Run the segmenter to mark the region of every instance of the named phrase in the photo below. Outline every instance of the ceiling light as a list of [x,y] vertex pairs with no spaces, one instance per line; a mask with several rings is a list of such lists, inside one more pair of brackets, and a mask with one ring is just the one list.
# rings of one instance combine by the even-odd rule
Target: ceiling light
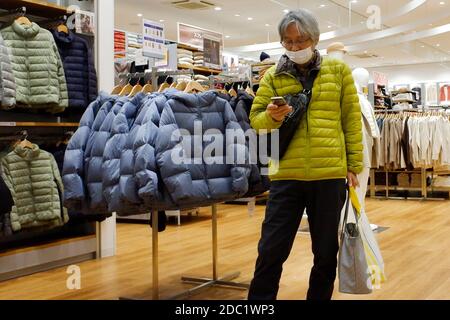
[[240,17],[240,14],[235,14],[235,17]]
[[289,14],[289,10],[288,9],[284,9],[283,12],[287,14],[288,12]]
[[445,2],[442,1],[441,0],[440,5],[445,5]]
[[440,47],[440,44],[436,44],[437,47]]
[[421,45],[421,48],[425,48],[425,46],[423,45]]
[[223,10],[222,9],[221,7],[215,7],[214,10],[219,11]]
[[320,7],[321,8],[327,7],[326,6],[325,4],[321,4]]
[[268,27],[271,25],[266,23],[265,26]]
[[226,35],[225,38],[230,38],[230,36],[228,35]]
[[330,25],[327,27],[330,29],[333,27]]
[[137,15],[138,17],[142,17],[144,15],[142,13],[138,13]]
[[356,0],[353,0],[350,2],[354,4],[357,3],[359,2]]
[[254,19],[251,17],[246,18],[250,21],[252,21]]
[[158,21],[163,22],[166,20],[161,19]]

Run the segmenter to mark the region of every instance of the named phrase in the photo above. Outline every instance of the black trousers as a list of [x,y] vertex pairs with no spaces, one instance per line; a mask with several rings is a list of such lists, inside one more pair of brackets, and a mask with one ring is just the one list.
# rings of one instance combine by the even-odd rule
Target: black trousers
[[315,181],[310,182],[298,181],[275,181],[271,183],[271,188],[264,221],[262,227],[262,233],[258,248],[259,255],[257,259],[254,277],[251,283],[248,300],[276,300],[283,266],[290,253],[301,222],[303,213],[306,207],[312,243],[312,249],[314,256],[314,265],[311,271],[307,300],[330,300],[333,294],[337,265],[337,256],[339,248],[338,232],[341,212],[346,199],[346,180],[337,180]]

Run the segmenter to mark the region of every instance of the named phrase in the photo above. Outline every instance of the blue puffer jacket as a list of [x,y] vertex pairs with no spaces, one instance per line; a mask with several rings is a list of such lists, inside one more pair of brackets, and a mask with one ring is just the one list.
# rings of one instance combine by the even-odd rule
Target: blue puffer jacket
[[133,143],[133,152],[135,156],[134,171],[135,186],[137,194],[142,203],[141,212],[149,212],[149,210],[156,208],[164,208],[169,209],[176,208],[175,204],[170,202],[169,198],[164,199],[157,171],[155,148],[161,114],[169,97],[174,91],[168,91],[153,98],[146,104],[147,108],[139,114],[143,116],[141,125],[137,133]]
[[[208,205],[219,202],[240,198],[248,191],[248,180],[250,173],[250,167],[248,163],[248,151],[243,130],[238,123],[229,102],[219,97],[213,90],[196,95],[179,92],[171,95],[162,113],[156,141],[156,161],[164,186],[172,201],[180,208],[188,208]],[[237,142],[230,138],[230,132],[226,132],[229,128],[237,138]],[[227,155],[232,158],[232,163],[227,165]],[[210,152],[214,147],[218,148],[217,153]],[[189,154],[186,150],[196,148]],[[197,128],[200,123],[202,127],[200,132]],[[241,157],[240,162],[235,161]]]
[[120,97],[114,103],[107,103],[103,105],[94,122],[91,134],[88,142],[85,159],[85,182],[87,186],[87,190],[89,197],[89,213],[108,213],[107,204],[103,195],[102,170],[103,156],[106,144],[110,136],[111,129],[114,118],[119,112],[124,104],[130,100],[126,97]]
[[84,183],[85,171],[85,165],[84,167],[87,145],[95,119],[103,104],[110,103],[115,99],[105,93],[101,93],[88,107],[82,116],[79,127],[71,139],[67,147],[65,154],[64,161],[63,176],[65,205],[69,208],[78,210],[82,210],[83,204],[86,204],[87,194]]
[[[134,161],[134,154],[131,147],[127,148],[127,141],[133,140],[136,135],[138,128],[135,124],[148,98],[145,93],[139,93],[122,107],[120,111],[114,119],[112,124],[110,137],[107,142],[104,151],[102,169],[103,193],[107,203],[109,212],[119,212],[125,214],[136,214],[135,208],[133,211],[133,206],[125,208],[123,204],[123,196],[128,195],[135,204],[139,204],[139,197],[133,198],[135,191],[135,185],[130,174],[125,174],[130,172],[130,167]],[[129,170],[121,170],[124,166]],[[131,166],[131,175],[134,169]]]
[[68,91],[69,101],[69,107],[80,108],[86,108],[90,102],[96,98],[97,94],[97,77],[92,53],[86,41],[82,38],[76,35],[70,30],[68,34],[55,30],[51,30],[58,48],[64,67]]

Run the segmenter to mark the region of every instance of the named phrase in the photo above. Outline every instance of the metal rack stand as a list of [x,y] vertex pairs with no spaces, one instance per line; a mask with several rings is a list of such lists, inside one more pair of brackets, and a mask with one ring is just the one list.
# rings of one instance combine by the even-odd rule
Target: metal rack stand
[[[218,236],[217,227],[217,205],[212,205],[212,253],[213,263],[212,278],[181,277],[182,282],[198,284],[198,286],[168,298],[167,300],[173,300],[191,296],[200,290],[215,286],[245,290],[249,288],[248,284],[237,283],[231,281],[240,276],[240,272],[236,272],[219,278],[218,273],[218,243],[217,234]],[[160,300],[159,287],[159,265],[158,242],[158,213],[152,210],[152,268],[153,272],[152,277],[152,300]],[[120,300],[135,300],[137,299],[121,297]]]

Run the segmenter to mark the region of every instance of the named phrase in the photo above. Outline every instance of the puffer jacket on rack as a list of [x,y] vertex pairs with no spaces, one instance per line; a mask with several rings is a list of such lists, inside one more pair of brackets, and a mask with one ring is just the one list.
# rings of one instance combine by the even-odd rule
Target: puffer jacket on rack
[[136,191],[138,196],[141,200],[142,204],[141,211],[146,212],[155,208],[176,208],[175,204],[171,203],[168,198],[164,205],[164,198],[163,193],[160,189],[160,182],[158,176],[158,169],[156,163],[156,153],[155,149],[161,115],[169,96],[177,90],[171,89],[158,95],[150,100],[145,111],[141,113],[143,117],[141,125],[133,142],[133,152],[135,156],[134,161],[134,172]]
[[13,73],[16,84],[16,102],[19,106],[36,109],[45,109],[53,113],[63,112],[68,105],[68,100],[67,87],[64,70],[57,46],[51,33],[33,22],[30,26],[22,25],[15,21],[12,25],[0,31],[6,45],[11,51],[11,61]]
[[[250,167],[248,163],[248,150],[246,146],[244,133],[238,123],[229,102],[217,96],[216,92],[208,91],[200,94],[188,94],[181,92],[171,95],[162,113],[156,141],[156,159],[158,168],[165,187],[173,202],[181,209],[208,205],[219,202],[226,201],[242,197],[248,190],[248,180],[250,173]],[[212,152],[208,156],[208,150],[212,151],[213,141],[221,149],[222,155]],[[224,143],[218,145],[221,138]],[[235,139],[232,135],[238,138],[236,144]],[[227,161],[233,160],[228,165]]]
[[60,226],[68,222],[68,218],[67,211],[63,208],[62,199],[64,189],[56,162],[51,154],[42,150],[36,145],[31,148],[25,148],[19,145],[15,149],[1,160],[2,170],[2,176],[11,193],[14,200],[14,205],[10,213],[11,225],[14,232],[26,229],[41,227],[46,227],[50,228]]
[[[135,186],[129,174],[122,176],[123,171],[122,167],[129,168],[134,161],[134,155],[131,148],[125,149],[127,145],[127,141],[131,141],[136,135],[138,128],[135,123],[147,101],[148,97],[143,93],[139,93],[128,102],[125,103],[113,120],[109,138],[104,149],[102,169],[103,193],[107,203],[109,212],[121,212],[121,215],[129,215],[136,214],[137,206],[134,209],[131,205],[127,208],[123,207],[122,195],[129,195],[131,198],[134,193]],[[138,204],[139,202],[138,197],[129,199]]]
[[90,137],[94,122],[103,104],[107,103],[113,103],[116,99],[102,92],[88,107],[81,118],[79,127],[71,138],[66,150],[64,158],[64,163],[62,176],[65,188],[64,201],[65,199],[65,205],[70,208],[83,211],[83,206],[87,197],[87,193],[84,180],[85,174],[85,160],[87,145]]
[[97,76],[91,50],[86,40],[78,36],[71,31],[67,34],[63,32],[59,32],[53,29],[52,33],[58,47],[59,51],[64,67],[67,85],[69,101],[69,107],[74,108],[80,108],[84,109],[97,97]]
[[10,59],[9,50],[6,46],[2,36],[0,32],[0,107],[4,109],[10,109],[14,107],[16,103],[16,86],[11,63]]
[[124,97],[119,97],[114,103],[108,102],[102,106],[94,121],[91,134],[87,145],[85,159],[85,182],[87,186],[87,191],[89,198],[88,202],[89,208],[86,214],[106,214],[110,217],[111,213],[107,209],[107,205],[103,193],[103,177],[102,172],[103,156],[106,144],[110,136],[113,121],[115,117],[119,112],[124,104],[128,102],[130,98]]
[[[250,145],[250,141],[247,141],[247,146],[251,155],[253,151],[254,158],[251,163],[251,172],[249,180],[249,189],[244,198],[253,197],[261,194],[270,189],[270,181],[267,175],[261,175],[261,168],[263,167],[258,161],[259,149],[259,142],[257,139],[255,146]],[[232,97],[227,94],[223,94],[219,93],[219,96],[229,101],[239,124],[245,133],[248,130],[253,130],[250,125],[250,121],[246,110],[251,109],[254,98],[245,91],[239,90],[237,97]],[[256,130],[253,137],[257,138]],[[254,163],[258,162],[258,164]]]
[[0,195],[2,200],[0,202],[0,236],[5,236],[11,234],[10,227],[11,229],[9,218],[11,210],[14,204],[13,197],[12,199],[11,193],[8,187],[5,183],[2,177],[1,170],[0,166]]

